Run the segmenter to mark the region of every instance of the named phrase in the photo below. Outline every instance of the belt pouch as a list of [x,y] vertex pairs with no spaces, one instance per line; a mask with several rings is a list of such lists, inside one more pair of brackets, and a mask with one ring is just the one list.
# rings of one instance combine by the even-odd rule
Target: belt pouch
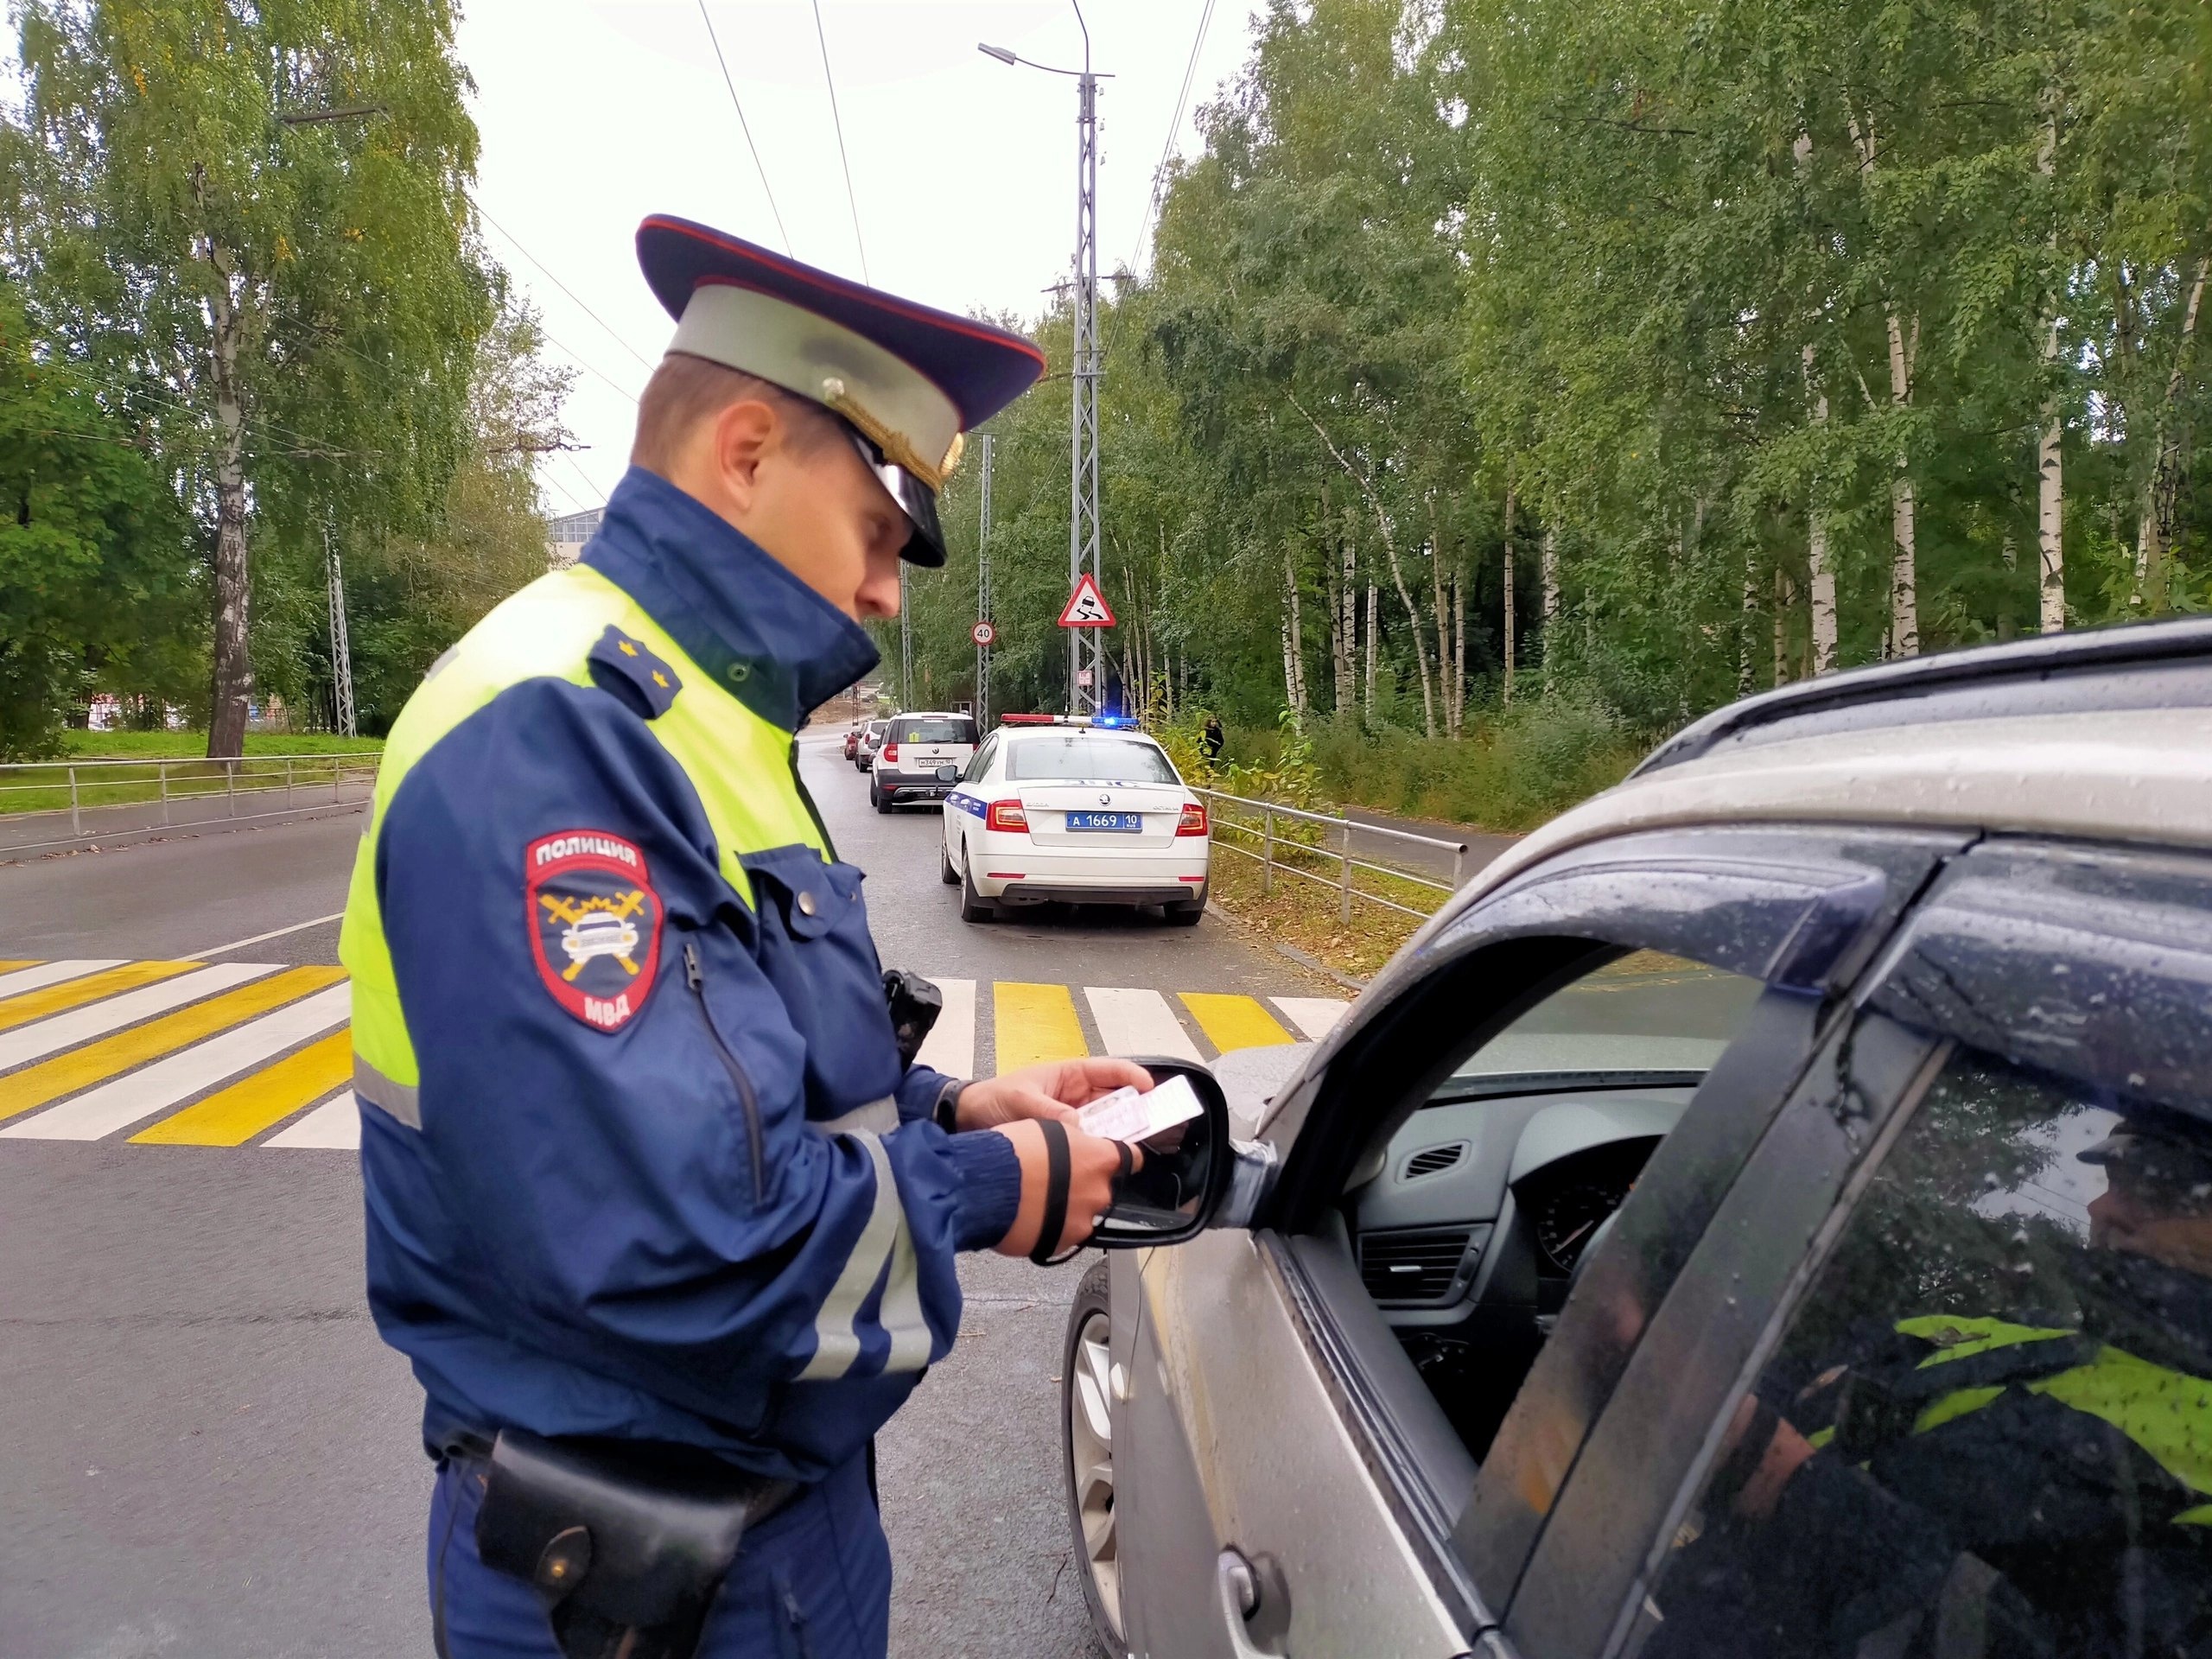
[[547,1440],[524,1431],[504,1429],[493,1443],[475,1530],[479,1554],[487,1566],[532,1584],[547,1606],[556,1639],[568,1659],[692,1659],[713,1598],[734,1560],[747,1526],[787,1496],[789,1484],[745,1474],[696,1449],[605,1440]]

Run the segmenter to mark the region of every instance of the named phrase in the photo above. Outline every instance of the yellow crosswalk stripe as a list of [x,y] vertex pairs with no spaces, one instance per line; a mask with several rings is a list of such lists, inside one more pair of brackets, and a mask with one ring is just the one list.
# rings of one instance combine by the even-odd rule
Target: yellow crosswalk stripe
[[0,1080],[0,1120],[16,1116],[120,1073],[345,978],[343,968],[315,966],[288,969],[28,1067]]
[[1080,1058],[1090,1052],[1069,987],[1059,984],[995,981],[994,990],[996,1068],[1000,1074],[1043,1061]]
[[342,1028],[207,1096],[130,1137],[134,1143],[235,1147],[333,1092],[347,1080],[352,1071],[351,1027]]
[[39,959],[0,959],[0,973],[5,973],[25,968],[39,965]]
[[[0,1030],[3,1030],[199,967],[199,963],[167,961],[130,962],[117,967],[0,1001]],[[8,963],[0,966],[10,968],[25,964]]]
[[1211,993],[1185,992],[1178,995],[1217,1049],[1224,1053],[1237,1048],[1293,1044],[1296,1039],[1256,999],[1247,995]]

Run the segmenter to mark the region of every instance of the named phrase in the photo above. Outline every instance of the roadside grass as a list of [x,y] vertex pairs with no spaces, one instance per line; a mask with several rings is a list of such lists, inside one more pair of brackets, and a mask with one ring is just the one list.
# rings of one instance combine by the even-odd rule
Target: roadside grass
[[313,798],[313,791],[366,782],[383,746],[379,741],[314,735],[248,734],[245,757],[233,765],[204,760],[205,734],[188,732],[120,733],[71,732],[62,757],[0,770],[0,817],[157,803],[166,797],[171,802],[286,792],[288,798]]
[[[1261,838],[1216,817],[1209,899],[1236,920],[1344,974],[1363,979],[1376,971],[1448,896],[1438,887],[1354,864],[1351,920],[1343,919],[1342,862],[1313,843],[1322,834],[1319,826],[1279,823],[1270,871],[1263,861]],[[1371,900],[1385,899],[1421,913],[1415,915]]]

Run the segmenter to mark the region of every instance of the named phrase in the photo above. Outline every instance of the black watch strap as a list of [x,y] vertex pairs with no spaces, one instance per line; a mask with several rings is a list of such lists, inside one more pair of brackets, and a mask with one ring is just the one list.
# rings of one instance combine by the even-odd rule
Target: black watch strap
[[956,1133],[957,1127],[957,1103],[962,1094],[969,1085],[969,1080],[956,1079],[950,1081],[941,1091],[932,1112],[932,1119],[939,1128],[948,1134]]
[[1056,1119],[1044,1118],[1035,1120],[1043,1134],[1046,1155],[1046,1185],[1044,1211],[1039,1235],[1029,1259],[1039,1265],[1051,1265],[1065,1223],[1071,1173],[1069,1143],[1065,1126]]

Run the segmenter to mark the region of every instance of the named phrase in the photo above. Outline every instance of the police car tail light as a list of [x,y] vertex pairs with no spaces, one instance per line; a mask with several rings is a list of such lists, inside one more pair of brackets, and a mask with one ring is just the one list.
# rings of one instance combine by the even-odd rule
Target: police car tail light
[[896,763],[898,757],[898,747],[896,743],[887,741],[882,747],[881,758],[887,762]]
[[1028,828],[1024,805],[1018,800],[1002,800],[990,804],[987,815],[987,829],[995,831],[1026,831]]
[[1176,832],[1178,836],[1203,836],[1208,833],[1208,822],[1206,810],[1200,803],[1186,803],[1182,806]]

